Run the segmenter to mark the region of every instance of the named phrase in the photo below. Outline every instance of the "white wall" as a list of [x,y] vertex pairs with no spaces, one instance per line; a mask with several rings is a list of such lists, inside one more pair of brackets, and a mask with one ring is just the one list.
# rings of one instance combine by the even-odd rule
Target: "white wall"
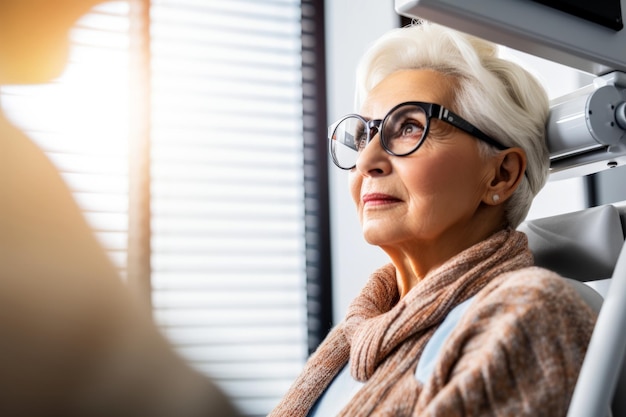
[[[330,124],[344,114],[353,112],[354,84],[354,74],[357,63],[360,57],[374,40],[390,29],[398,26],[399,18],[393,7],[393,0],[325,0],[326,16],[327,83],[328,87],[328,119]],[[334,280],[333,285],[334,311],[335,323],[345,315],[345,310],[350,301],[358,292],[372,271],[378,266],[387,262],[385,254],[381,250],[366,243],[363,238],[354,207],[348,192],[347,173],[337,168],[330,162],[329,164],[333,274]]]
[[[347,113],[353,112],[354,72],[359,58],[371,43],[383,33],[399,24],[399,18],[393,9],[393,0],[326,0],[326,4],[328,108],[328,121],[332,122]],[[332,252],[333,262],[334,319],[337,323],[345,314],[348,304],[356,295],[374,269],[388,261],[383,251],[364,242],[347,186],[347,173],[336,168],[329,162]],[[535,218],[584,208],[583,187],[581,178],[549,183],[536,199],[528,218]],[[512,58],[524,62],[542,79],[552,98],[562,95],[588,82],[589,78],[565,67],[511,50]]]

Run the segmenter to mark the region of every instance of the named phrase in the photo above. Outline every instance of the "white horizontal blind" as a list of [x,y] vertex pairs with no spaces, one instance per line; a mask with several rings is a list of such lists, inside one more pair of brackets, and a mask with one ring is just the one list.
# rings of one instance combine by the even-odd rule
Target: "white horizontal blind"
[[153,305],[156,319],[186,358],[202,371],[216,379],[247,416],[265,415],[272,409],[301,369],[307,355],[302,113],[302,94],[300,2],[295,0],[154,0],[151,5],[152,103],[151,180]]
[[129,110],[128,106],[129,88],[129,8],[127,2],[117,1],[102,4],[80,20],[71,32],[72,47],[67,68],[59,78],[48,84],[27,86],[3,86],[0,91],[0,104],[6,115],[42,148],[60,171],[98,237],[122,273],[126,271],[127,228],[128,222],[128,166]]

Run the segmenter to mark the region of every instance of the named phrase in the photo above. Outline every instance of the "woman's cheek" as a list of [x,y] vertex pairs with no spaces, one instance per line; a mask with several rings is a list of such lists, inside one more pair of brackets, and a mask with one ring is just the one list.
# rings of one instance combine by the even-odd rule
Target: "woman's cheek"
[[362,181],[360,176],[354,170],[349,173],[349,185],[351,196],[358,210],[360,199],[360,190]]

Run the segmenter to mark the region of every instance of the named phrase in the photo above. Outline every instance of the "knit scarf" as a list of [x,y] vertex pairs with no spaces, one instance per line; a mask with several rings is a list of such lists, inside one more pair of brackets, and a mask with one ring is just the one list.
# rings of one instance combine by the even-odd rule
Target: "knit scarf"
[[349,307],[345,320],[333,329],[309,359],[303,371],[277,406],[268,416],[304,417],[340,370],[350,361],[350,370],[353,378],[366,383],[342,411],[339,416],[355,416],[382,415],[405,416],[412,415],[423,385],[415,379],[415,369],[424,347],[438,326],[455,306],[473,296],[499,275],[529,266],[533,262],[525,234],[509,229],[505,229],[455,256],[444,264],[432,271],[400,300],[394,265],[388,264],[373,273],[361,292]]

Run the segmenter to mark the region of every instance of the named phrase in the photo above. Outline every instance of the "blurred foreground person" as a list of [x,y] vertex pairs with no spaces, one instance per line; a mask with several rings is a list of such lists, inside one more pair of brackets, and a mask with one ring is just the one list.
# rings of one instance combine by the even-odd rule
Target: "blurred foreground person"
[[[176,354],[151,320],[148,308],[130,294],[90,230],[69,191],[54,167],[40,150],[0,112],[0,416],[82,416],[134,416],[138,417],[235,416],[235,411],[225,396],[206,378],[194,370]],[[0,0],[0,84],[26,84],[46,82],[59,75],[66,62],[69,29],[76,20],[100,0]]]

